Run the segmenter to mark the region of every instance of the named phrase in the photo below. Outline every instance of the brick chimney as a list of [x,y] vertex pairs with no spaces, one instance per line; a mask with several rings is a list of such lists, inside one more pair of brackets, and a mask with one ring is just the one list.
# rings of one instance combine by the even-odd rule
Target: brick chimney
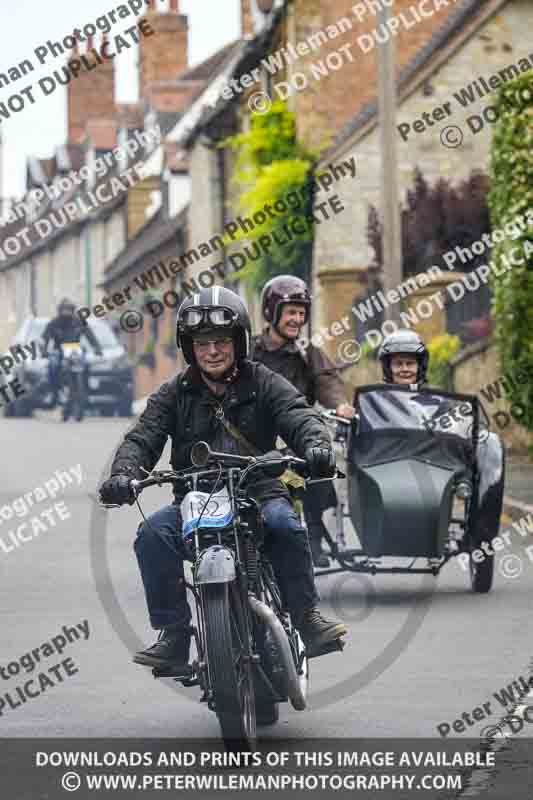
[[[115,115],[115,77],[113,60],[105,60],[103,64],[98,64],[94,53],[88,50],[85,54],[88,61],[92,64],[96,64],[95,68],[90,71],[81,68],[77,77],[72,78],[67,88],[68,108],[68,142],[75,144],[82,142],[85,137],[86,127],[89,120],[97,118],[113,119]],[[80,55],[77,44],[68,60],[69,64]]]
[[154,9],[154,2],[150,3],[145,18],[154,32],[154,35],[140,37],[139,46],[139,91],[141,102],[149,93],[149,86],[155,82],[167,81],[175,81],[181,73],[187,69],[188,63],[188,19],[186,15],[179,13],[179,0],[169,0],[169,9],[160,13]]
[[252,38],[257,34],[264,24],[268,15],[273,10],[274,0],[241,0],[241,34],[242,38]]

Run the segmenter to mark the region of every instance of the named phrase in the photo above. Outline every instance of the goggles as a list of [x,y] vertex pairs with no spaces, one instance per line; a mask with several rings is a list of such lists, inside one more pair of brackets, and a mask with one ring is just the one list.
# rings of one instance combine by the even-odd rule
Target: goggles
[[211,306],[196,306],[185,309],[180,316],[179,325],[180,329],[192,332],[205,328],[214,329],[229,329],[233,327],[238,319],[237,313],[228,307],[219,306],[215,307]]

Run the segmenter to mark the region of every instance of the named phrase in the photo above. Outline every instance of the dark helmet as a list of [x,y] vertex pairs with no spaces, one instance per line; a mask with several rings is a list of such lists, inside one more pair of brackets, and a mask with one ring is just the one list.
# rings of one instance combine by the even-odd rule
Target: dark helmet
[[218,286],[205,288],[185,299],[178,310],[176,339],[178,348],[182,350],[187,364],[194,364],[195,360],[192,345],[192,338],[195,333],[228,333],[233,337],[235,344],[235,358],[237,363],[248,356],[250,347],[251,327],[249,315],[245,305],[239,296],[231,290]]
[[58,314],[60,314],[64,311],[69,310],[74,314],[76,307],[76,303],[67,298],[63,298],[58,305],[57,310]]
[[379,350],[378,357],[381,363],[385,382],[392,383],[393,379],[390,362],[392,355],[399,354],[412,354],[416,356],[418,362],[417,379],[417,383],[424,383],[426,379],[426,375],[429,361],[429,354],[424,342],[416,332],[406,329],[400,329],[386,337]]
[[287,275],[281,275],[273,278],[267,282],[263,289],[261,297],[261,306],[264,319],[275,327],[278,325],[284,305],[293,303],[302,304],[305,308],[305,322],[308,321],[311,304],[311,298],[306,283],[298,277]]

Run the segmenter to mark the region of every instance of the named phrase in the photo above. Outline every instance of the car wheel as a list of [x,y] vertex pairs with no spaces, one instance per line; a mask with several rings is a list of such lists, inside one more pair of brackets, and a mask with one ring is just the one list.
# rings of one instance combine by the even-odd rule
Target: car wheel
[[4,416],[14,418],[32,418],[34,409],[31,401],[27,398],[20,398],[8,404],[5,408]]
[[490,591],[493,582],[494,566],[494,555],[487,555],[483,561],[478,563],[475,563],[470,553],[470,566],[471,586],[473,591],[477,593],[486,593]]

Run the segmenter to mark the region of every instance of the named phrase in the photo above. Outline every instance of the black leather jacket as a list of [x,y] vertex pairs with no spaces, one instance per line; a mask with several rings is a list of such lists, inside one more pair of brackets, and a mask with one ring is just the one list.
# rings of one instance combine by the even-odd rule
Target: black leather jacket
[[46,351],[49,341],[52,340],[55,348],[59,349],[62,344],[71,342],[79,343],[82,336],[86,337],[95,351],[100,353],[101,347],[95,335],[88,325],[83,325],[77,317],[64,317],[59,315],[50,321],[47,325],[43,333],[43,344]]
[[[234,383],[230,384],[223,398],[216,398],[209,390],[197,369],[190,367],[162,386],[149,399],[145,410],[117,450],[111,469],[111,475],[126,474],[134,478],[146,477],[141,468],[151,471],[157,464],[169,436],[172,442],[171,465],[175,470],[191,467],[190,453],[193,443],[203,440],[217,447],[228,435],[214,412],[222,404],[225,416],[255,448],[264,453],[275,449],[278,434],[296,454],[303,458],[308,447],[320,443],[332,447],[327,427],[319,415],[310,408],[305,399],[290,383],[261,364],[244,360]],[[250,494],[260,502],[279,496],[288,496],[285,487],[277,480],[264,478],[254,482]],[[232,440],[231,451],[249,455],[238,441]]]

